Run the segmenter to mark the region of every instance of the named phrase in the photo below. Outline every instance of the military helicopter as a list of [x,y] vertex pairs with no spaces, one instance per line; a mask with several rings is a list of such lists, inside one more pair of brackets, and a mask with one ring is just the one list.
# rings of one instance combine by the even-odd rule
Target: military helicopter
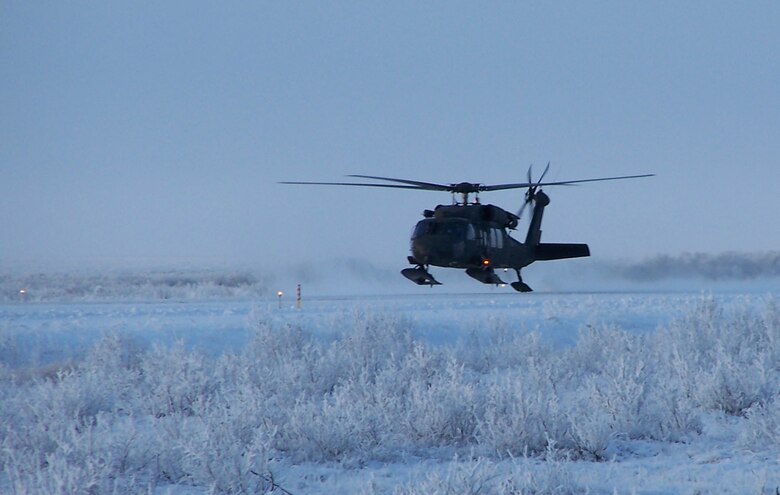
[[[549,182],[542,182],[550,167],[549,163],[537,181],[532,181],[532,169],[528,169],[527,182],[490,185],[466,182],[441,184],[385,177],[362,175],[348,175],[347,177],[390,182],[392,184],[356,182],[313,182],[285,181],[279,183],[286,184],[326,185],[393,188],[432,191],[444,191],[452,193],[452,205],[437,205],[433,210],[424,210],[423,219],[416,224],[411,239],[411,255],[406,258],[413,267],[401,270],[402,275],[418,285],[441,285],[428,270],[430,266],[465,269],[466,274],[484,284],[505,285],[494,269],[515,269],[518,280],[509,285],[519,292],[531,292],[532,288],[525,284],[519,271],[534,262],[591,256],[588,244],[541,243],[541,225],[544,211],[550,202],[549,196],[543,192],[542,187],[569,185],[591,182],[651,177],[655,174],[647,174]],[[525,200],[516,214],[494,205],[479,203],[479,192],[526,188]],[[530,203],[532,211],[530,223],[523,243],[512,238],[507,231],[516,229],[524,210]],[[468,201],[473,193],[475,200]]]

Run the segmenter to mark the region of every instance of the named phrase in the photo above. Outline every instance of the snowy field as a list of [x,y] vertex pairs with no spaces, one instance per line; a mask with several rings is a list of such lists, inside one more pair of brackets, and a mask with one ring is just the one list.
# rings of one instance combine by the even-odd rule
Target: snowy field
[[780,492],[780,310],[776,293],[723,292],[545,293],[520,294],[477,286],[478,294],[451,294],[423,288],[414,295],[306,297],[300,310],[287,295],[280,306],[275,295],[261,292],[198,292],[207,297],[131,297],[120,292],[99,298],[59,297],[51,301],[4,301],[0,312],[0,493],[135,493],[414,494],[627,493],[656,494],[699,493],[774,494]]

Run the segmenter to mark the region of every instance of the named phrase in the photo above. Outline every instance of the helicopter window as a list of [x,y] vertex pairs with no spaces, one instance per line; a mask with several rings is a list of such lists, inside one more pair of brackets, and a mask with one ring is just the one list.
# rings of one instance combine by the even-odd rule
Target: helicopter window
[[454,219],[440,223],[440,232],[448,236],[453,239],[460,240],[474,240],[476,237],[473,226],[466,221]]
[[473,226],[465,221],[449,220],[451,221],[421,220],[415,227],[412,237],[416,238],[427,235],[440,234],[456,239],[463,239],[474,240],[476,236]]
[[433,234],[438,231],[438,226],[436,222],[432,220],[425,220],[418,222],[414,230],[412,238],[416,238],[424,235]]
[[448,222],[443,225],[443,233],[452,237],[461,237],[465,234],[464,229],[462,224],[453,222]]
[[503,248],[503,233],[498,229],[490,228],[488,238],[489,246],[497,248]]

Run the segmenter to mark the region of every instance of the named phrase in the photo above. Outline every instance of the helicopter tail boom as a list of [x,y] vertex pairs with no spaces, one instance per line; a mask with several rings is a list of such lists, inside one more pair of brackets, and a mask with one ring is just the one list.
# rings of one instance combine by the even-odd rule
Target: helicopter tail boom
[[535,246],[535,260],[542,261],[586,257],[590,256],[589,248],[587,244],[559,243],[540,243]]
[[540,261],[564,259],[590,256],[589,247],[585,244],[557,243],[541,243],[541,225],[545,207],[550,203],[549,197],[542,191],[531,190],[531,195],[529,199],[534,202],[534,208],[525,243],[534,248],[534,261]]

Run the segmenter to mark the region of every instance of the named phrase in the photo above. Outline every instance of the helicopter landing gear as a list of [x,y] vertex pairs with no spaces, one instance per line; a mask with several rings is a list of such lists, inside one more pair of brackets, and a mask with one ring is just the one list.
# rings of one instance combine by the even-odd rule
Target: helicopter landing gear
[[495,273],[492,268],[482,269],[484,268],[470,268],[466,270],[466,274],[484,284],[502,285],[506,284]]
[[423,265],[419,265],[414,268],[408,268],[401,270],[401,274],[418,285],[441,285],[427,270]]
[[522,280],[519,269],[515,269],[518,277],[518,281],[510,284],[512,288],[519,292],[532,292],[533,290],[526,284]]

